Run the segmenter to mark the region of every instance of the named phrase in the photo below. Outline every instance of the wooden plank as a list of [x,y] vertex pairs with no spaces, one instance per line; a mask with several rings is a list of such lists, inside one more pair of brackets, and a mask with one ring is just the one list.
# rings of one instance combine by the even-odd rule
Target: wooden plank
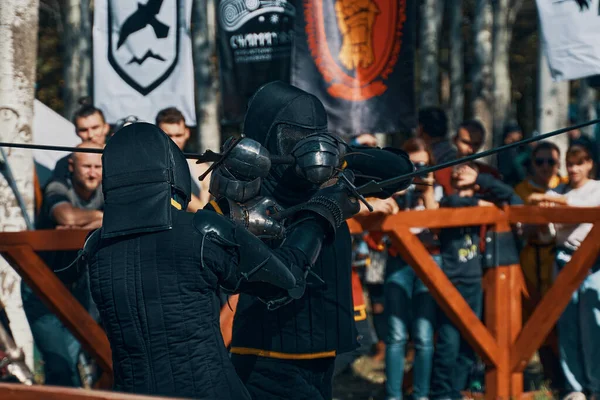
[[403,225],[396,225],[390,238],[406,262],[412,266],[419,277],[429,289],[433,297],[450,319],[458,328],[465,339],[482,358],[487,363],[491,365],[497,365],[499,354],[499,349],[493,337],[480,320],[474,313],[461,295],[448,279],[442,270],[434,261],[419,239],[411,233],[408,227]]
[[572,223],[576,224],[584,222],[588,222],[592,223],[596,221],[600,221],[600,207],[563,207],[565,206],[556,207],[518,206],[513,206],[508,209],[508,217],[511,224],[519,222],[531,224],[545,224],[553,222],[558,223]]
[[452,227],[470,225],[488,225],[493,224],[507,217],[511,225],[519,222],[533,224],[544,224],[552,222],[561,223],[575,223],[600,221],[600,208],[566,207],[559,207],[545,208],[534,206],[513,206],[505,208],[506,214],[497,208],[467,208],[412,211],[402,211],[392,216],[387,217],[375,214],[371,214],[363,217],[356,217],[348,221],[352,233],[359,233],[363,231],[391,231],[396,224],[401,224],[413,227],[424,227],[433,228]]
[[[499,365],[488,368],[486,372],[486,398],[492,399],[505,398],[520,398],[523,392],[523,372],[512,372],[510,361],[510,350],[522,328],[522,294],[526,290],[523,273],[519,264],[500,266],[488,270],[485,277],[488,282],[489,291],[486,295],[486,325],[496,339],[500,353]],[[498,222],[494,228],[495,232],[511,234],[511,227],[506,218]],[[508,207],[504,207],[505,215],[508,215]]]
[[[509,293],[510,313],[510,328],[509,332],[510,338],[509,345],[504,351],[507,355],[509,371],[513,371],[510,364],[510,349],[515,342],[522,329],[523,319],[522,313],[523,309],[523,304],[522,300],[524,295],[527,295],[527,291],[522,270],[519,264],[508,266],[510,273],[508,278],[510,287]],[[522,397],[524,389],[524,378],[522,372],[512,372],[511,377],[511,388],[510,393],[511,397],[517,399]]]
[[66,230],[43,230],[12,232],[0,232],[0,251],[7,251],[11,247],[17,245],[22,245],[27,244],[35,251],[75,250],[78,250],[82,248],[87,234],[89,230]]
[[396,225],[400,224],[405,226],[429,228],[455,227],[471,225],[486,225],[493,224],[505,217],[503,212],[497,208],[493,207],[482,207],[476,208],[471,207],[467,208],[445,208],[433,210],[409,211],[402,211],[394,215],[387,217],[375,214],[355,218],[348,221],[350,228],[353,233],[359,233],[362,231],[382,231],[391,232]]
[[229,297],[228,303],[223,306],[220,312],[220,327],[225,347],[229,347],[232,338],[232,334],[233,322],[237,306],[239,295],[234,295]]
[[5,254],[7,260],[31,288],[34,292],[61,321],[78,340],[82,345],[96,360],[102,370],[112,375],[112,362],[110,345],[103,330],[67,289],[64,285],[29,246],[12,246]]
[[3,400],[178,400],[174,398],[151,396],[135,395],[115,392],[92,390],[87,390],[75,388],[68,388],[52,386],[44,386],[40,385],[28,386],[17,384],[0,383],[0,398]]
[[510,267],[503,266],[487,270],[485,278],[487,282],[487,289],[485,297],[485,319],[486,325],[492,335],[495,339],[499,349],[498,362],[487,369],[485,374],[486,388],[486,399],[508,398],[510,396],[511,380],[508,351],[511,345],[510,336],[510,302],[506,300],[510,299],[510,286],[509,275],[511,274]]
[[600,224],[595,224],[580,247],[574,254],[571,260],[559,274],[552,286],[542,299],[540,303],[526,323],[524,328],[519,335],[510,352],[511,358],[511,367],[514,372],[523,371],[534,352],[541,346],[567,305],[573,293],[581,284],[588,274],[589,270],[597,259],[600,252]]
[[106,372],[102,372],[102,373],[99,379],[98,379],[94,385],[94,389],[101,390],[109,390],[113,388],[113,375]]
[[435,228],[456,227],[474,225],[487,225],[496,223],[499,219],[504,218],[504,213],[499,209],[495,207],[469,207],[467,208],[442,208],[434,210],[411,211],[401,212],[386,219],[382,226],[382,230],[387,231],[392,231],[395,225],[400,224],[412,227]]

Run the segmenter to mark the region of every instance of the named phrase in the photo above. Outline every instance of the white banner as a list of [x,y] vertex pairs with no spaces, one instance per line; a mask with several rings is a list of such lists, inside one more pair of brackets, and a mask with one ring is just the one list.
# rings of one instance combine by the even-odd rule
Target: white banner
[[192,0],[95,0],[95,6],[93,34],[94,105],[104,111],[107,121],[112,124],[129,115],[134,115],[144,121],[153,123],[159,110],[168,107],[177,107],[185,116],[187,125],[196,126],[194,98],[194,81],[191,39],[191,18]]
[[553,79],[557,81],[578,79],[600,74],[600,0],[536,0],[541,24],[542,39],[545,43],[546,50],[545,52]]

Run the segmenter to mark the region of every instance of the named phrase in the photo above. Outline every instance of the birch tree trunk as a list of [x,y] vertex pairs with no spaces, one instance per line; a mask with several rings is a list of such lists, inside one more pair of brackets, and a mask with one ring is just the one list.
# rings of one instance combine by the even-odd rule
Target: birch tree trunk
[[[542,134],[567,126],[568,120],[569,92],[569,81],[554,82],[552,79],[546,57],[543,48],[543,42],[540,41],[539,51],[538,80],[538,108],[537,112],[538,132]],[[553,137],[547,140],[554,142],[559,148],[561,152],[561,162],[560,173],[565,177],[566,171],[564,159],[568,146],[568,137],[565,133]]]
[[448,2],[449,7],[450,41],[450,101],[449,128],[450,132],[455,132],[457,127],[462,121],[464,117],[464,80],[463,71],[464,67],[462,30],[463,12],[462,0],[454,0]]
[[216,63],[216,38],[215,15],[215,0],[194,0],[192,16],[192,23],[193,27],[192,38],[196,90],[196,106],[199,147],[200,151],[208,150],[219,151],[221,143],[220,126],[218,118],[218,77]]
[[[581,123],[590,121],[597,118],[596,102],[597,100],[597,91],[590,86],[587,79],[581,79],[578,93],[578,122]],[[594,133],[596,125],[581,128],[581,133],[590,137],[594,139]]]
[[523,0],[493,0],[492,2],[494,15],[493,20],[493,64],[494,90],[493,131],[489,133],[493,135],[493,145],[497,146],[502,143],[502,134],[506,121],[510,117],[511,105],[511,80],[510,76],[509,55],[510,47],[512,36],[512,28],[516,19],[517,14],[521,7]]
[[[475,46],[474,53],[474,60],[472,70],[472,82],[473,92],[472,96],[471,109],[473,116],[481,122],[485,128],[487,132],[492,132],[493,120],[493,91],[494,89],[492,71],[492,37],[493,17],[492,6],[490,0],[477,0],[475,7],[473,30]],[[489,149],[492,145],[492,135],[488,133],[482,149]]]
[[92,34],[90,16],[90,0],[66,0],[62,8],[62,16],[64,29],[63,38],[63,74],[65,83],[63,116],[70,120],[79,106],[79,98],[91,96]]
[[419,107],[434,106],[439,106],[439,69],[438,65],[439,45],[439,37],[441,29],[442,19],[444,4],[443,0],[423,0],[421,4],[420,51],[419,50],[420,66],[420,90]]
[[[0,141],[32,143],[32,132],[35,75],[37,51],[38,14],[39,0],[0,0],[0,71]],[[20,276],[0,257],[0,299],[5,304],[10,323],[17,345],[22,348],[26,355],[26,360],[29,367],[33,367],[33,342],[29,326],[24,314],[20,293]],[[28,214],[33,216],[33,159],[31,150],[6,149],[7,161],[10,166],[19,191],[23,197]],[[0,174],[0,231],[19,231],[27,229],[23,215],[15,196],[4,176]]]
[[509,62],[510,28],[508,25],[508,16],[510,0],[492,0],[493,12],[493,67],[492,65],[494,87],[493,91],[494,95],[493,106],[493,123],[492,130],[487,133],[491,137],[491,146],[497,146],[501,141],[503,127],[510,111],[511,89],[511,82],[509,72]]

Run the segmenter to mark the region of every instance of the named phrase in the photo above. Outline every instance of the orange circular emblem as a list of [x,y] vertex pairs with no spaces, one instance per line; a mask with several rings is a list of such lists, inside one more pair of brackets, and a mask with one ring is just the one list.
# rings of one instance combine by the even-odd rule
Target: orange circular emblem
[[327,90],[331,96],[351,101],[361,101],[383,94],[387,89],[385,82],[397,63],[402,44],[403,28],[406,18],[406,0],[336,0],[332,3],[324,0],[304,0],[303,5],[306,24],[305,29],[311,55],[320,73],[328,85]]

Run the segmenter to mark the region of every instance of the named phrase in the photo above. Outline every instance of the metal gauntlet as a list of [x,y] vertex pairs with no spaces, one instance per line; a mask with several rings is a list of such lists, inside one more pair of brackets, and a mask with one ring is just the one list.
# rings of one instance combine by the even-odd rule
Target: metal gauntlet
[[[224,197],[237,202],[245,202],[257,196],[260,191],[262,179],[267,176],[271,167],[271,162],[269,153],[260,143],[248,138],[242,138],[239,143],[235,146],[227,158],[213,171],[209,188],[209,192],[216,198]],[[232,145],[232,141],[227,141],[224,146],[225,151]]]
[[228,215],[230,219],[247,229],[253,234],[259,238],[264,239],[283,239],[285,236],[285,229],[281,222],[269,217],[272,215],[281,212],[282,208],[272,198],[264,197],[256,197],[244,203],[238,203],[226,198],[229,212]]
[[295,171],[301,177],[318,186],[329,180],[341,166],[341,160],[345,152],[345,148],[338,138],[326,133],[315,133],[301,140],[292,150],[292,154],[296,161]]

